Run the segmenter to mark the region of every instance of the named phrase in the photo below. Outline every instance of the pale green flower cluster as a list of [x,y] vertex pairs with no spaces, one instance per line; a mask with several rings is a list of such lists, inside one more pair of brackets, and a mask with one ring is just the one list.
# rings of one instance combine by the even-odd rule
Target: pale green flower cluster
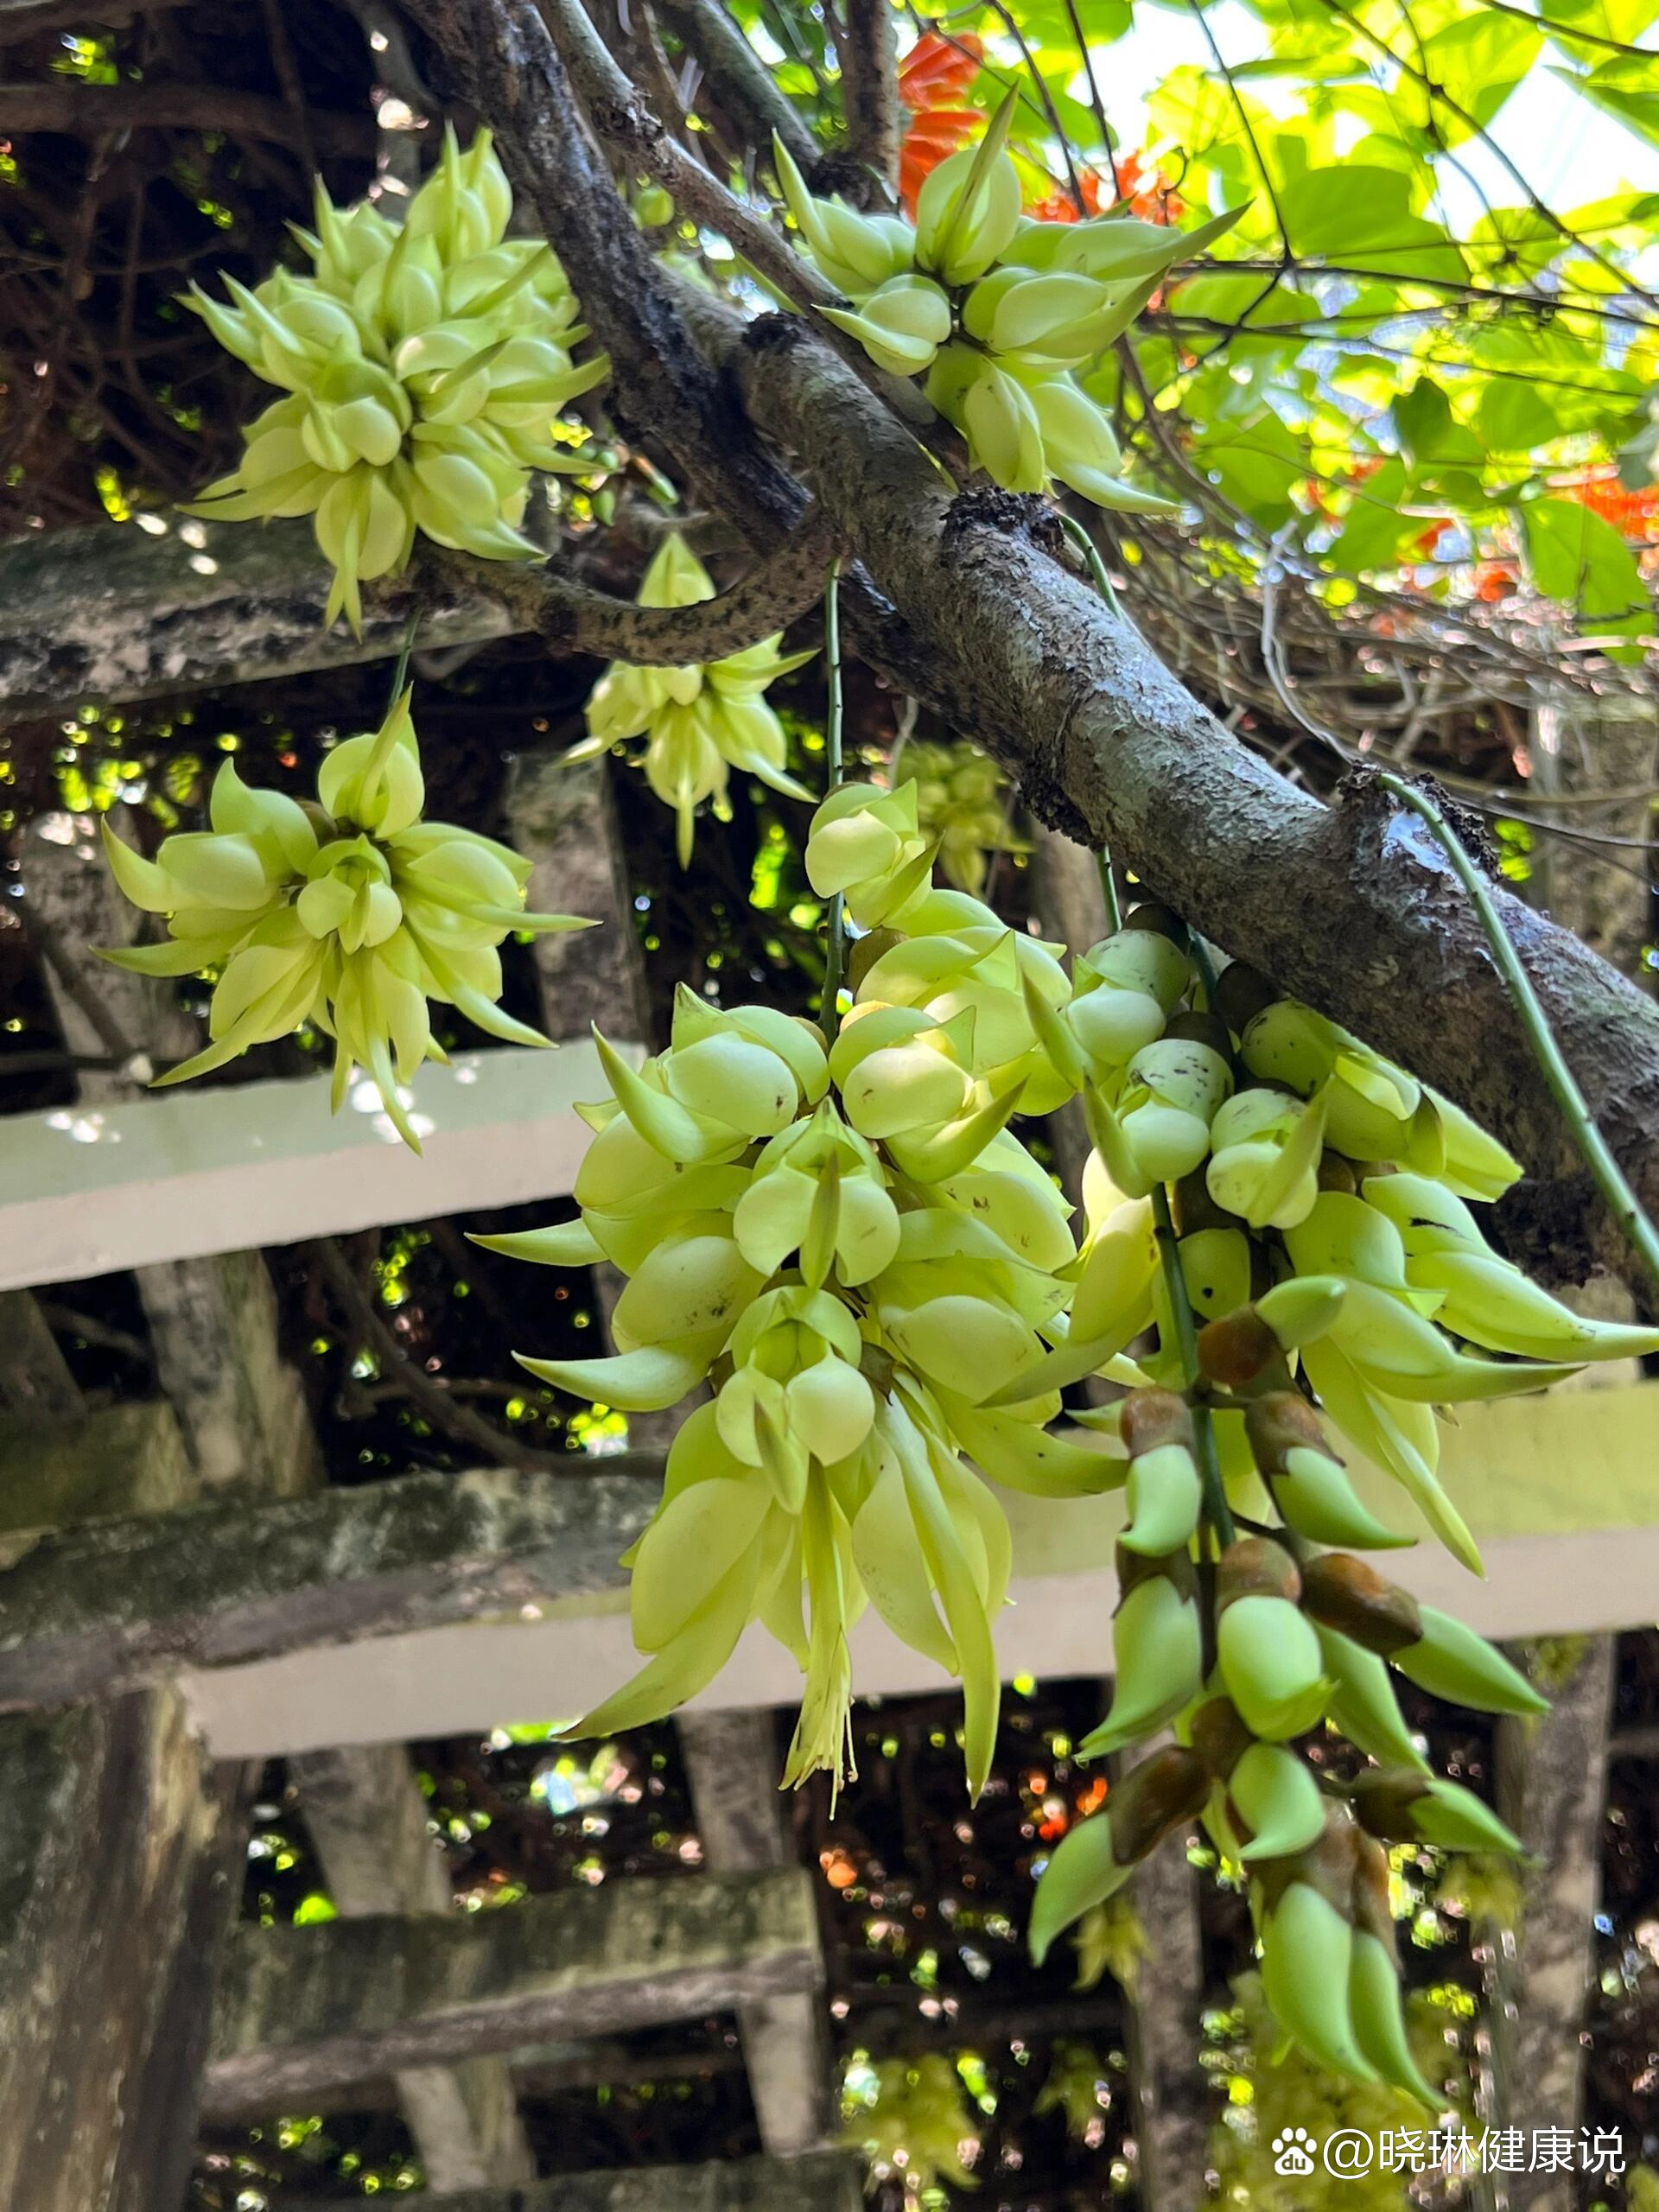
[[912,741],[895,754],[890,777],[894,784],[912,783],[916,785],[919,826],[924,836],[937,842],[937,864],[950,887],[978,897],[985,887],[990,855],[1000,852],[1019,854],[1030,849],[1014,830],[1009,818],[1007,779],[990,756],[966,741],[945,743]]
[[955,153],[931,172],[920,189],[914,226],[899,216],[861,215],[840,200],[813,197],[785,148],[774,142],[775,162],[789,208],[817,270],[851,305],[823,312],[856,340],[877,366],[901,378],[924,377],[926,397],[966,438],[974,465],[1009,492],[1041,492],[1055,480],[1102,507],[1145,512],[1171,512],[1170,502],[1127,482],[1111,419],[1076,379],[1129,327],[1170,269],[1232,226],[1234,212],[1185,233],[1114,213],[1070,225],[1024,216],[1019,175],[1004,149],[1014,105],[1011,96],[977,147]]
[[[710,664],[646,667],[613,662],[593,690],[586,708],[589,736],[563,756],[567,764],[587,759],[642,736],[647,740],[643,765],[651,789],[677,814],[677,848],[681,867],[689,865],[694,843],[696,809],[709,799],[718,819],[730,820],[728,783],[731,769],[754,774],[775,791],[807,801],[812,795],[786,772],[787,741],[781,722],[762,696],[772,683],[811,659],[811,652],[780,653],[780,636],[775,635]],[[714,595],[714,581],[677,531],[669,531],[648,566],[637,600],[641,607],[675,607],[700,603]]]
[[297,233],[314,265],[309,276],[278,270],[251,291],[227,277],[230,307],[194,288],[189,302],[226,349],[285,395],[247,426],[238,468],[207,488],[192,511],[212,519],[313,515],[319,547],[335,571],[325,620],[341,613],[359,629],[361,582],[403,572],[417,530],[438,544],[493,558],[540,559],[542,550],[520,531],[532,469],[569,470],[572,448],[554,435],[559,410],[608,373],[605,356],[573,365],[570,350],[585,334],[562,267],[546,244],[506,238],[512,194],[486,130],[463,153],[448,131],[439,164],[396,226],[369,200],[337,209],[318,181],[315,232]]
[[[1387,1900],[1387,1842],[1513,1851],[1515,1840],[1471,1793],[1428,1774],[1402,1717],[1389,1676],[1491,1712],[1536,1713],[1543,1700],[1502,1656],[1448,1615],[1419,1604],[1354,1554],[1402,1543],[1362,1503],[1297,1377],[1313,1386],[1332,1420],[1395,1479],[1460,1558],[1478,1566],[1471,1538],[1436,1478],[1437,1405],[1538,1389],[1582,1362],[1659,1350],[1659,1332],[1582,1321],[1489,1249],[1465,1200],[1497,1195],[1520,1172],[1501,1146],[1402,1071],[1238,966],[1224,973],[1212,1007],[1180,925],[1150,906],[1064,972],[1049,948],[1004,928],[976,900],[931,887],[914,784],[891,792],[847,785],[820,807],[808,842],[807,872],[821,895],[839,893],[865,938],[853,948],[854,1024],[900,1004],[952,1032],[965,1074],[1029,1108],[1081,1091],[1096,1148],[1085,1181],[1088,1223],[1061,1310],[1039,1326],[1052,1348],[999,1382],[985,1360],[950,1417],[957,1440],[994,1480],[1011,1478],[982,1452],[974,1424],[1052,1406],[1056,1391],[1096,1374],[1131,1386],[1122,1402],[1073,1419],[1113,1434],[1121,1451],[1128,1515],[1119,1544],[1114,1705],[1083,1752],[1110,1754],[1172,1725],[1178,1740],[1116,1783],[1106,1809],[1065,1838],[1039,1886],[1032,1924],[1035,1948],[1112,1897],[1158,1840],[1197,1819],[1250,1875],[1267,1988],[1282,2028],[1323,2063],[1433,2103],[1405,2035]],[[1212,1499],[1156,1232],[1158,1202],[1168,1206],[1224,1503],[1272,1535],[1235,1535]],[[1376,1762],[1337,1805],[1290,1743],[1325,1719]]]
[[210,830],[173,835],[149,861],[105,829],[105,847],[118,884],[136,906],[168,918],[167,942],[105,952],[111,963],[147,976],[179,976],[221,969],[211,1001],[209,1046],[156,1080],[162,1085],[185,1081],[312,1021],[336,1040],[332,1103],[338,1111],[355,1065],[367,1070],[397,1131],[416,1152],[421,1147],[398,1091],[424,1060],[446,1058],[430,1028],[429,1001],[451,1004],[485,1031],[511,1042],[544,1046],[550,1040],[502,1011],[499,945],[510,932],[563,931],[590,925],[578,918],[524,912],[530,864],[508,849],[461,827],[421,820],[424,782],[406,690],[378,732],[349,739],[329,753],[321,770],[315,802],[248,787],[227,760],[213,783]]

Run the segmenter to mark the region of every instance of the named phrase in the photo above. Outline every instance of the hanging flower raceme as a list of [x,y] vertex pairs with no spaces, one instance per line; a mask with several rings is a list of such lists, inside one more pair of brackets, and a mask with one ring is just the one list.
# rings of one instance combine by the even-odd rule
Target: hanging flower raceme
[[607,1257],[630,1277],[613,1315],[613,1355],[590,1360],[524,1362],[547,1382],[626,1411],[666,1408],[706,1380],[715,1389],[675,1437],[662,1505],[632,1554],[634,1633],[645,1668],[572,1732],[603,1732],[660,1716],[712,1680],[753,1619],[793,1652],[806,1680],[787,1779],[850,1771],[849,1629],[868,1602],[905,1642],[963,1679],[969,1785],[976,1792],[988,1769],[999,1700],[992,1624],[1006,1595],[1010,1538],[992,1483],[1069,1496],[1110,1486],[1122,1470],[1100,1450],[1047,1434],[1059,1397],[1049,1392],[1011,1415],[980,1410],[990,1390],[1042,1360],[1063,1312],[1075,1249],[1064,1200],[1005,1125],[1018,1097],[974,1073],[972,1011],[943,1021],[918,1007],[861,997],[830,1047],[810,1025],[762,1007],[718,1011],[682,988],[669,1047],[637,1071],[600,1040],[613,1096],[588,1115],[598,1132],[575,1181],[581,1218],[567,1227],[501,1241],[504,1250],[561,1265]]
[[1078,223],[1034,220],[1022,213],[1020,175],[1004,149],[1015,101],[1010,95],[975,149],[963,148],[933,167],[917,193],[914,225],[898,217],[861,214],[837,198],[815,198],[785,149],[774,142],[777,172],[803,242],[819,272],[850,304],[823,311],[889,374],[925,378],[926,398],[966,437],[974,464],[1009,491],[1040,492],[1055,480],[1103,508],[1168,512],[1171,503],[1127,481],[1110,417],[1077,379],[1130,327],[1170,268],[1230,229],[1242,208],[1183,233],[1116,211]]
[[573,365],[570,350],[585,334],[561,265],[546,244],[506,238],[512,195],[486,130],[463,153],[448,131],[439,164],[396,226],[368,201],[337,209],[318,181],[314,232],[296,232],[314,266],[308,276],[280,270],[251,290],[227,277],[228,307],[194,288],[188,302],[226,349],[285,395],[246,427],[238,468],[206,490],[190,512],[224,520],[313,515],[318,544],[334,571],[325,620],[344,611],[354,631],[361,626],[360,583],[403,572],[417,531],[439,544],[491,558],[540,559],[543,551],[521,531],[531,470],[569,471],[574,460],[557,423],[562,409],[608,373],[605,356]]
[[1010,929],[988,906],[963,893],[934,887],[927,873],[937,847],[919,829],[919,787],[907,779],[891,792],[851,782],[831,792],[814,816],[804,855],[809,881],[823,898],[840,893],[855,923],[879,933],[855,949],[858,1004],[912,1009],[950,1028],[968,1056],[969,1072],[1001,1097],[1018,1093],[1020,1111],[1043,1114],[1060,1103],[1074,1086],[1054,1065],[1042,1033],[1070,1001],[1071,986],[1058,957],[1064,950]]
[[[808,801],[812,795],[786,772],[787,741],[781,721],[762,696],[772,683],[811,659],[811,651],[784,655],[776,635],[708,664],[656,667],[613,663],[594,689],[586,710],[590,735],[563,756],[567,763],[588,759],[643,735],[647,741],[643,764],[651,788],[677,816],[677,848],[682,868],[691,860],[696,807],[710,799],[717,819],[731,819],[728,787],[731,769],[755,775],[774,790]],[[676,607],[700,603],[714,596],[714,581],[677,532],[669,531],[648,567],[637,599],[642,607]]]
[[[1659,1351],[1659,1332],[1592,1323],[1573,1314],[1490,1249],[1465,1198],[1497,1196],[1521,1171],[1492,1138],[1404,1071],[1242,968],[1226,970],[1211,1010],[1181,1010],[1197,980],[1171,918],[1147,909],[1074,967],[1070,1004],[1033,1013],[1054,1066],[1083,1091],[1099,1150],[1090,1166],[1090,1219],[1064,1347],[992,1395],[988,1408],[1019,1409],[1022,1392],[1099,1372],[1135,1383],[1122,1403],[1077,1419],[1114,1430],[1128,1456],[1128,1520],[1119,1542],[1114,1703],[1084,1754],[1115,1752],[1173,1725],[1178,1744],[1130,1770],[1098,1815],[1062,1840],[1039,1886],[1032,1927],[1036,1951],[1111,1895],[1160,1838],[1202,1818],[1217,1848],[1248,1874],[1267,1993],[1281,2028],[1316,2061],[1437,2103],[1407,2045],[1389,1909],[1385,1842],[1444,1838],[1451,1847],[1515,1852],[1516,1841],[1478,1798],[1429,1774],[1397,1704],[1394,1676],[1480,1710],[1536,1713],[1544,1701],[1503,1656],[1449,1615],[1420,1603],[1356,1554],[1413,1541],[1377,1516],[1328,1437],[1327,1419],[1396,1483],[1452,1551],[1478,1568],[1473,1541],[1436,1478],[1437,1406],[1539,1389],[1584,1362]],[[1292,1740],[1326,1720],[1377,1764],[1345,1786],[1307,1764]],[[1151,1274],[1143,1213],[1162,1193],[1173,1247]],[[1197,1327],[1192,1372],[1173,1306],[1172,1269]],[[1156,1337],[1126,1374],[1125,1348],[1149,1322]]]
[[414,1150],[420,1147],[399,1092],[424,1059],[446,1058],[431,1031],[429,1001],[453,1005],[481,1029],[511,1042],[544,1046],[550,1041],[502,1011],[499,946],[511,931],[585,928],[582,918],[524,911],[530,863],[503,845],[457,826],[420,819],[425,788],[406,690],[378,732],[345,741],[323,761],[315,802],[247,786],[227,760],[213,785],[209,830],[170,836],[149,861],[104,829],[105,849],[119,887],[137,906],[168,919],[167,942],[105,952],[111,963],[147,976],[179,976],[220,969],[211,1001],[208,1047],[156,1081],[181,1083],[313,1021],[336,1041],[332,1103],[337,1111],[356,1065],[370,1072],[392,1123]]

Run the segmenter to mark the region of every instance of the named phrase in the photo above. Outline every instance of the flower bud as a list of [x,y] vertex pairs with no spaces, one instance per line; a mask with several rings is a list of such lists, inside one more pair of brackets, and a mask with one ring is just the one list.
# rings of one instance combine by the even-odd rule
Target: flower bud
[[1252,1454],[1286,1522],[1300,1535],[1323,1543],[1392,1549],[1412,1540],[1393,1535],[1365,1510],[1354,1493],[1340,1461],[1330,1452],[1318,1414],[1300,1394],[1286,1390],[1253,1400],[1245,1411],[1246,1430]]
[[1202,1760],[1190,1751],[1167,1745],[1133,1768],[1112,1789],[1107,1808],[1072,1828],[1057,1847],[1039,1882],[1033,1904],[1029,1937],[1033,1960],[1039,1966],[1057,1935],[1112,1895],[1160,1841],[1199,1815],[1209,1792],[1209,1777]]
[[1126,1549],[1154,1557],[1173,1552],[1187,1544],[1197,1529],[1202,1490],[1196,1460],[1192,1415],[1182,1396],[1160,1389],[1134,1391],[1123,1403],[1120,1433],[1128,1455],[1128,1492],[1129,1522],[1120,1540]]
[[1203,1642],[1195,1573],[1184,1550],[1154,1562],[1119,1547],[1116,1563],[1122,1595],[1114,1618],[1115,1688],[1111,1712],[1079,1746],[1084,1758],[1102,1756],[1161,1727],[1198,1693],[1202,1677]]
[[1451,1782],[1408,1769],[1371,1768],[1362,1772],[1350,1787],[1350,1802],[1363,1827],[1384,1842],[1421,1841],[1446,1850],[1521,1853],[1523,1846],[1496,1814],[1470,1790]]
[[1218,1669],[1230,1697],[1254,1736],[1278,1741],[1312,1727],[1323,1713],[1327,1688],[1314,1626],[1299,1608],[1300,1580],[1294,1562],[1281,1547],[1262,1538],[1242,1538],[1228,1547],[1218,1565],[1217,1581],[1217,1655]]

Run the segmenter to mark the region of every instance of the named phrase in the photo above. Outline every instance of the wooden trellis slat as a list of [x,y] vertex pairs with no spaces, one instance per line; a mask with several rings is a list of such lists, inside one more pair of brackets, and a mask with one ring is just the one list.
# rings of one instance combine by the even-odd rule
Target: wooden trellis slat
[[[406,1749],[391,1744],[308,1754],[289,1762],[288,1770],[333,1904],[346,1920],[420,1913],[448,1917],[456,1910],[446,1861],[429,1830],[428,1808]],[[504,2054],[479,2052],[445,2064],[401,2068],[394,2077],[397,2102],[409,2127],[429,2190],[444,2193],[533,2180],[536,2167],[518,2107],[515,2083]]]
[[[575,1459],[569,1476],[493,1470],[415,1475],[270,1504],[228,1501],[54,1534],[39,1541],[0,1583],[0,1710],[37,1707],[185,1672],[192,1701],[221,1756],[271,1755],[329,1744],[408,1739],[583,1710],[634,1666],[619,1557],[658,1497],[658,1481],[630,1457],[622,1473]],[[1393,1577],[1491,1636],[1585,1632],[1647,1623],[1659,1579],[1658,1382],[1592,1394],[1466,1407],[1446,1437],[1445,1474],[1484,1547],[1489,1578],[1478,1581],[1429,1541],[1390,1558]],[[998,1626],[1004,1670],[1046,1678],[1100,1672],[1109,1647],[1112,1554],[1123,1503],[1114,1495],[1072,1501],[1007,1500],[1014,1535],[1014,1604]],[[752,1631],[703,1706],[787,1704],[799,1688],[792,1660]],[[868,1614],[853,1630],[855,1685],[862,1694],[935,1688],[940,1677]],[[1373,1508],[1405,1524],[1399,1491],[1357,1462],[1356,1481]]]
[[809,1876],[795,1867],[752,1874],[628,1879],[524,1898],[512,1906],[466,1915],[363,1918],[302,1928],[237,1927],[227,1947],[215,2006],[207,2095],[244,2104],[256,2093],[272,2109],[290,2109],[332,2083],[519,2047],[539,2037],[613,2032],[728,2010],[747,1999],[817,1986],[822,1973]]
[[[823,2152],[798,2158],[761,2158],[688,2167],[639,2167],[561,2176],[520,2189],[464,2192],[442,2199],[442,2212],[862,2212],[863,2200],[855,2159],[847,2153]],[[360,2212],[361,2199],[327,2202],[278,2199],[273,2201],[270,2212]]]
[[103,1106],[76,1106],[0,1121],[0,1289],[74,1281],[135,1267],[556,1198],[568,1192],[591,1134],[574,1110],[576,1101],[606,1095],[593,1045],[583,1040],[551,1053],[506,1049],[458,1056],[450,1066],[423,1066],[410,1087],[424,1157],[413,1155],[393,1132],[371,1086],[361,1080],[339,1116],[329,1113],[327,1077],[178,1090]]
[[[431,1472],[262,1505],[229,1498],[178,1511],[106,1521],[42,1537],[10,1572],[0,1596],[0,1711],[65,1703],[170,1677],[187,1662],[216,1665],[429,1623],[474,1618],[617,1587],[619,1554],[639,1531],[658,1496],[658,1484],[638,1472],[600,1474],[575,1457],[570,1475],[533,1476],[507,1470]],[[338,1707],[318,1708],[317,1725],[351,1739],[350,1714]]]
[[0,550],[0,721],[53,718],[83,701],[105,704],[283,677],[392,656],[398,651],[413,605],[420,605],[423,650],[480,644],[511,633],[518,620],[503,601],[487,563],[447,563],[423,554],[404,584],[366,590],[362,637],[322,620],[329,579],[308,521],[276,522],[257,530],[161,514],[119,529],[100,526],[21,537]]

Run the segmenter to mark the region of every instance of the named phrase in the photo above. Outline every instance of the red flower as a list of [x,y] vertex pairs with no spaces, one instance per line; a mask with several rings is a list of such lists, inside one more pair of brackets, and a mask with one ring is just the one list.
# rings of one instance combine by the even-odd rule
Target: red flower
[[898,91],[901,101],[913,114],[940,106],[959,97],[979,74],[984,42],[974,34],[950,39],[931,31],[919,37],[898,66]]
[[1508,597],[1518,586],[1517,574],[1512,564],[1500,561],[1489,561],[1478,564],[1474,578],[1474,593],[1477,599],[1486,603],[1496,603]]
[[1659,484],[1632,490],[1623,485],[1612,472],[1587,473],[1575,481],[1558,487],[1561,496],[1583,505],[1633,542],[1659,542]]
[[898,86],[900,99],[912,116],[901,149],[899,188],[902,204],[913,215],[923,181],[942,162],[974,137],[985,122],[980,111],[946,105],[959,99],[980,72],[983,41],[971,34],[950,39],[931,32],[922,35],[899,66]]
[[[1087,216],[1099,213],[1103,206],[1122,205],[1137,219],[1158,225],[1173,225],[1185,212],[1185,204],[1160,171],[1154,171],[1150,183],[1146,183],[1141,156],[1134,152],[1117,157],[1116,190],[1109,173],[1087,169],[1078,172],[1077,182]],[[1029,209],[1039,220],[1068,222],[1077,220],[1077,211],[1069,185],[1047,195]]]

